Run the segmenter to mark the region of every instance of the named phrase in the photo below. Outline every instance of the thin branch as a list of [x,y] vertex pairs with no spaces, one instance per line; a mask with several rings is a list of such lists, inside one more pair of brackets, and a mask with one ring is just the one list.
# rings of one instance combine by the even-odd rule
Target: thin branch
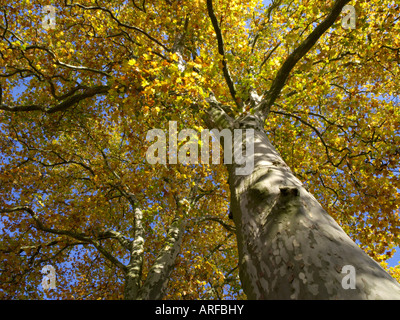
[[223,219],[213,216],[205,216],[203,217],[193,218],[192,221],[195,221],[193,222],[198,223],[206,221],[212,221],[217,222],[228,231],[232,233],[236,234],[236,229],[235,227],[224,222]]
[[[339,164],[334,164],[331,156],[329,152],[329,148],[339,153],[343,152],[344,150],[348,150],[348,154],[352,152],[346,147],[343,148],[339,150],[339,149],[333,147],[328,145],[325,141],[322,134],[321,134],[317,128],[305,120],[300,117],[293,114],[282,111],[278,111],[272,110],[270,112],[287,116],[292,117],[309,127],[316,133],[321,142],[325,148],[326,154],[328,159],[327,161],[336,167],[338,167],[343,160],[343,157],[342,159],[339,163]],[[346,157],[347,153],[345,156]]]
[[75,6],[85,10],[100,10],[109,14],[110,16],[119,26],[136,31],[142,34],[155,43],[160,46],[165,50],[168,52],[170,51],[166,46],[149,34],[145,31],[137,27],[125,24],[115,17],[115,16],[109,9],[102,7],[98,6],[94,6],[88,7],[78,3],[75,3],[67,4],[67,1],[65,1],[65,5],[68,7],[73,7]]
[[281,42],[279,41],[276,46],[272,49],[264,59],[260,65],[259,70],[260,68],[260,72],[263,66],[269,59],[275,50],[280,46]]

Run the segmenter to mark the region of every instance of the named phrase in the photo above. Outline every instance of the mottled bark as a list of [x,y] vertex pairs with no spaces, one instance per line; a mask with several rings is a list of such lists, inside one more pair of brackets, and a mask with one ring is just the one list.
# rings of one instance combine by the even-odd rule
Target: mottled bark
[[[262,123],[253,116],[241,121],[235,121],[236,127],[243,128],[254,127],[254,171],[248,175],[235,175],[236,164],[229,165],[229,182],[231,193],[231,208],[236,227],[239,257],[240,277],[244,291],[249,299],[400,299],[400,287],[398,283],[350,239],[347,235],[293,174],[268,139],[262,127]],[[347,274],[342,272],[342,268],[347,265],[353,266],[355,270],[355,289],[345,289],[342,285],[343,279]]]
[[135,208],[135,238],[132,244],[130,255],[130,259],[125,277],[124,298],[127,300],[133,300],[137,299],[138,291],[140,287],[140,283],[142,275],[143,258],[144,252],[144,230],[142,222],[143,214],[139,208]]
[[157,257],[153,265],[149,271],[146,280],[140,290],[137,299],[142,300],[159,300],[163,298],[172,272],[176,262],[177,255],[179,254],[183,237],[184,231],[186,227],[187,220],[176,217],[169,228],[164,246]]
[[183,237],[187,222],[187,220],[177,215],[172,222],[166,237],[165,242],[156,259],[149,271],[146,278],[142,284],[142,270],[144,250],[144,244],[142,220],[142,212],[136,208],[135,222],[136,232],[135,239],[132,243],[131,257],[130,262],[127,267],[127,271],[125,275],[125,279],[124,300],[159,300],[163,298],[171,274],[175,265],[177,256],[179,254]]

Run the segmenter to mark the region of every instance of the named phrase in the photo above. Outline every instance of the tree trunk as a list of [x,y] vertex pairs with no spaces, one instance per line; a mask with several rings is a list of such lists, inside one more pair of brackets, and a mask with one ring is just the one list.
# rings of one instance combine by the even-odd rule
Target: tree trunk
[[171,224],[170,228],[169,228],[165,243],[163,247],[160,251],[155,261],[149,271],[146,280],[140,290],[137,299],[140,300],[160,300],[164,297],[171,274],[175,266],[177,257],[180,251],[187,220],[176,217]]
[[[261,123],[253,116],[239,122],[235,120],[236,127],[245,128],[254,127],[254,170],[249,175],[237,175],[235,169],[241,166],[236,164],[228,165],[231,196],[231,209],[236,227],[239,256],[240,277],[244,291],[249,299],[400,299],[400,285],[377,263],[355,244],[293,174],[268,139]],[[351,282],[351,278],[354,274],[346,271],[348,266],[355,268],[355,289]]]
[[180,251],[183,238],[187,223],[187,219],[178,215],[173,220],[168,230],[165,242],[157,257],[149,271],[143,285],[141,285],[142,269],[144,249],[143,247],[144,243],[143,236],[142,215],[141,211],[137,209],[136,220],[136,238],[132,245],[131,260],[127,268],[125,279],[125,285],[124,300],[161,300],[164,296],[172,272],[176,263],[177,257]]

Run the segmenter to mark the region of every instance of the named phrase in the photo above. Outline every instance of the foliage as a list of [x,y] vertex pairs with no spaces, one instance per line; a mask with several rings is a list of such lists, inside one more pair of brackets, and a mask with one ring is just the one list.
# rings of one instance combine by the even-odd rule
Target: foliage
[[[177,121],[179,130],[190,128],[200,131],[206,127],[202,119],[208,106],[204,101],[211,92],[235,114],[253,111],[242,109],[251,87],[260,94],[268,90],[280,65],[330,11],[333,1],[297,1],[275,0],[268,4],[255,0],[214,0],[213,5],[224,42],[224,54],[219,50],[217,37],[204,0],[107,1],[103,0],[51,1],[57,9],[56,29],[42,28],[43,8],[49,1],[27,0],[21,2],[3,1],[0,7],[1,22],[0,29],[0,204],[1,214],[0,267],[0,299],[42,298],[46,296],[39,286],[42,278],[41,267],[50,263],[57,269],[57,289],[47,293],[47,297],[58,299],[123,299],[124,280],[122,264],[128,264],[130,252],[114,234],[122,235],[129,242],[135,239],[135,211],[128,194],[134,194],[143,213],[144,243],[143,282],[164,244],[169,227],[177,216],[188,221],[181,248],[165,295],[167,299],[244,298],[238,278],[236,241],[232,222],[228,219],[229,190],[225,165],[148,164],[145,154],[151,142],[146,140],[147,131],[156,128],[168,131],[169,121]],[[355,241],[374,259],[383,262],[393,255],[393,248],[400,245],[399,193],[400,111],[398,104],[400,63],[400,6],[394,0],[359,1],[353,3],[357,11],[357,27],[353,30],[343,29],[339,18],[292,71],[265,124],[267,134],[286,162],[323,206]],[[222,72],[228,66],[236,91],[235,102]]]

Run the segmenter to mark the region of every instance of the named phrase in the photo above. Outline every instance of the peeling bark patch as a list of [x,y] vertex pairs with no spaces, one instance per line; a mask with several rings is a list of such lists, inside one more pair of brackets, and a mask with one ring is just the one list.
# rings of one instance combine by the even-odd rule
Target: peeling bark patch
[[300,193],[298,189],[299,188],[293,187],[279,187],[280,191],[283,196],[290,196],[297,197],[301,194]]
[[268,190],[268,187],[264,184],[266,183],[259,182],[252,186],[250,190],[256,198],[262,198],[266,197],[271,194],[270,193]]
[[337,273],[341,273],[342,269],[342,266],[336,265],[334,267]]

